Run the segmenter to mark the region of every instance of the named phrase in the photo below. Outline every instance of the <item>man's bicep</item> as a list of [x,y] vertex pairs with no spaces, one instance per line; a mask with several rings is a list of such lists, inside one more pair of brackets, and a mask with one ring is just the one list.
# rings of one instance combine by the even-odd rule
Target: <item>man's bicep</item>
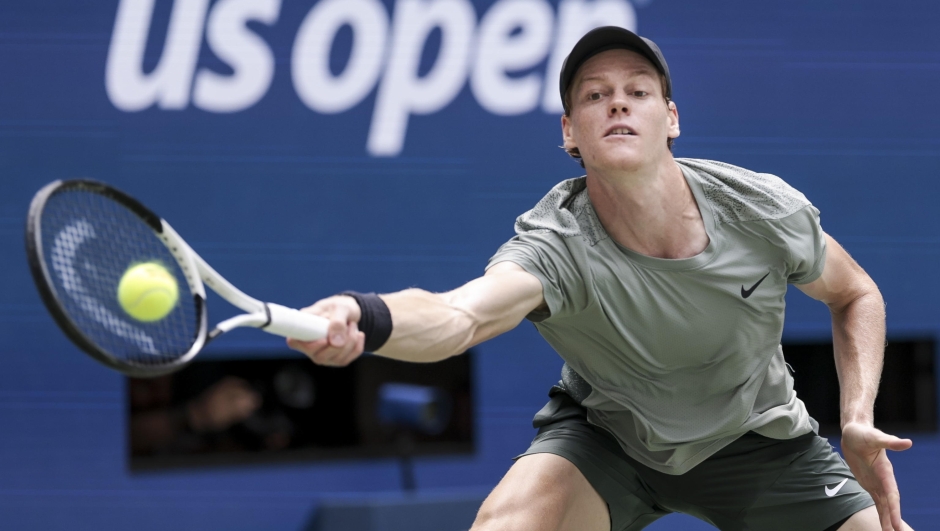
[[511,261],[503,261],[495,264],[488,269],[483,277],[491,277],[501,288],[505,288],[513,292],[515,297],[520,297],[520,304],[528,309],[524,317],[533,311],[547,310],[547,304],[544,297],[544,287],[541,280],[518,264]]
[[474,345],[514,328],[530,313],[545,306],[541,281],[536,277],[515,263],[506,261],[495,264],[488,269],[485,275],[445,294],[450,304],[473,316],[478,328],[474,334]]

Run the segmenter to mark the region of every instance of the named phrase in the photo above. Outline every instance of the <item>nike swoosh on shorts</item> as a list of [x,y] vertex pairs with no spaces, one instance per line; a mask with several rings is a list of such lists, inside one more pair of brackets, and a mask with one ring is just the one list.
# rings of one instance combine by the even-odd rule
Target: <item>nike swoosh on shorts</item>
[[831,489],[827,486],[825,488],[825,492],[828,497],[832,497],[836,495],[847,482],[848,478],[841,481],[837,486]]

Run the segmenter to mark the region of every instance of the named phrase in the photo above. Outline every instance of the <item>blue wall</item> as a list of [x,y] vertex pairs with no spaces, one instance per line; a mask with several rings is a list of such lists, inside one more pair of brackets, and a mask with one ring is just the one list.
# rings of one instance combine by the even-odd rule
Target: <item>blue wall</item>
[[[561,150],[558,111],[542,97],[557,90],[550,58],[596,7],[599,22],[619,20],[658,42],[670,63],[682,128],[676,155],[717,159],[782,176],[805,193],[822,211],[823,226],[872,274],[886,296],[891,337],[935,336],[940,328],[938,258],[940,137],[936,132],[940,70],[939,4],[926,0],[799,0],[756,2],[741,0],[609,0],[603,3],[533,0],[521,10],[526,30],[515,35],[508,0],[448,0],[445,31],[430,31],[423,53],[408,49],[408,36],[421,35],[416,17],[435,13],[406,0],[361,1],[356,9],[369,33],[388,37],[371,48],[346,28],[338,32],[331,55],[299,38],[306,16],[325,2],[258,0],[249,13],[238,0],[156,0],[142,66],[134,53],[134,14],[148,12],[149,1],[34,0],[0,3],[0,250],[0,527],[7,529],[299,529],[319,499],[397,489],[398,472],[394,461],[352,461],[138,475],[127,472],[122,378],[81,355],[56,328],[35,293],[21,248],[25,211],[33,192],[54,178],[91,177],[120,186],[162,215],[217,269],[249,294],[297,307],[343,289],[391,291],[411,286],[444,291],[477,276],[496,247],[512,235],[512,221],[558,180],[578,175],[580,170]],[[478,453],[473,457],[420,459],[417,484],[423,489],[485,491],[494,485],[534,434],[528,423],[562,364],[529,324],[479,347],[477,370]],[[931,530],[940,516],[938,437],[920,435],[911,451],[894,457],[908,522]],[[795,292],[790,298],[786,339],[825,339],[829,327],[826,308]],[[207,355],[280,353],[279,339],[244,330],[221,339]],[[174,64],[160,61],[172,11],[178,7],[196,30],[175,35],[199,46],[183,46]],[[501,19],[516,52],[485,47],[482,35],[497,35]],[[350,85],[319,93],[303,80],[319,73]],[[361,81],[344,77],[350,52],[363,61]],[[655,529],[697,528],[680,517],[670,517]],[[210,320],[229,316],[230,307],[211,299]],[[312,16],[311,25],[328,19],[326,7]],[[145,86],[164,75],[149,100]],[[442,42],[447,61],[434,61]],[[118,9],[128,17],[116,26]]]

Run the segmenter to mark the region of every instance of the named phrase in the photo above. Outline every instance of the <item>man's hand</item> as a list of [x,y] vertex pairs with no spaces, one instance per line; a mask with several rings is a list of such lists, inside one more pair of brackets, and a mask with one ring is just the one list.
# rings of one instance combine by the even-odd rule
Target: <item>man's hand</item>
[[858,423],[847,423],[842,430],[842,450],[846,461],[858,481],[873,497],[883,531],[902,531],[902,523],[899,492],[891,464],[886,455],[886,450],[901,451],[909,449],[913,441],[889,435],[869,425]]
[[321,365],[341,367],[349,364],[362,354],[364,347],[365,336],[358,328],[358,322],[361,316],[359,305],[352,297],[341,295],[323,299],[301,311],[328,318],[329,322],[327,337],[314,341],[302,341],[294,339],[287,339],[287,345],[291,348],[301,352],[308,356],[314,363]]

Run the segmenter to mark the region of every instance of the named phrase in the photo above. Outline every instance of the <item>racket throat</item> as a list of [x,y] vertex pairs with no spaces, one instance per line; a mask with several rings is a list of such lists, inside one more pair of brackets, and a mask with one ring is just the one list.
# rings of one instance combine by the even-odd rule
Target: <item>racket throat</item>
[[263,303],[263,311],[239,315],[218,323],[215,328],[207,336],[207,343],[222,334],[239,327],[249,327],[261,329],[269,333],[283,337],[311,341],[320,339],[326,336],[329,321],[325,318],[273,303]]

